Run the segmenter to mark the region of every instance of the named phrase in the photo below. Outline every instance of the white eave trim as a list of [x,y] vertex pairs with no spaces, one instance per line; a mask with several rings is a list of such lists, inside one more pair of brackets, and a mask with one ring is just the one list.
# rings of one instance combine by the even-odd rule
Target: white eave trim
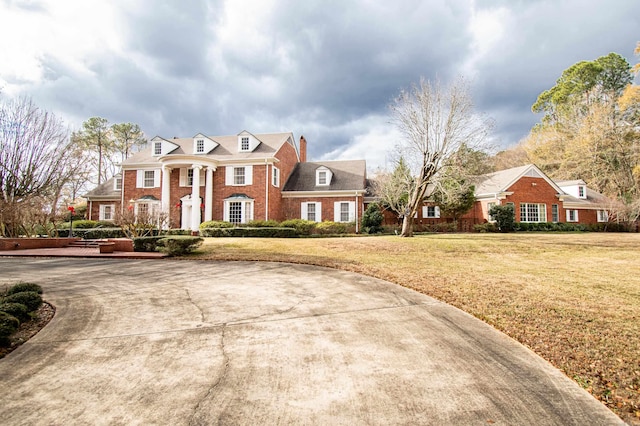
[[356,195],[359,197],[363,197],[366,191],[364,190],[357,190],[345,190],[323,191],[282,191],[282,198],[302,198],[325,197],[355,197]]

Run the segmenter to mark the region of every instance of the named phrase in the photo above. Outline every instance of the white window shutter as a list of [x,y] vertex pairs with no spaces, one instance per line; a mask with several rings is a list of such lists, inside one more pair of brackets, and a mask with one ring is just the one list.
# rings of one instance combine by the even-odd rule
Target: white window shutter
[[341,203],[339,202],[334,202],[334,222],[340,222],[341,216]]
[[204,168],[200,170],[199,181],[199,185],[200,187],[204,187],[205,186],[206,174],[206,168],[205,170]]
[[137,170],[137,174],[136,185],[137,188],[143,188],[144,186],[144,170]]
[[428,206],[422,206],[422,218],[427,218],[428,216]]
[[570,219],[570,210],[566,210],[566,221],[568,222],[572,221]]
[[575,210],[575,221],[578,222],[579,220],[578,214],[578,210]]
[[233,166],[226,166],[225,169],[225,182],[227,186],[230,186],[234,184],[234,176],[233,172],[234,168]]
[[321,222],[322,220],[322,203],[320,202],[316,202],[315,204],[316,216],[316,220],[317,222]]
[[308,220],[308,203],[306,202],[302,202],[301,205],[301,219],[306,220]]
[[99,220],[104,220],[104,215],[105,205],[102,205],[102,203],[99,207]]
[[180,168],[179,179],[179,185],[180,187],[184,187],[187,186],[187,177],[188,173],[186,168]]
[[253,166],[245,166],[245,184],[247,185],[251,185],[253,184],[252,179],[253,173]]
[[435,212],[435,218],[440,218],[440,208],[439,206],[435,206],[434,211],[435,209],[434,214]]
[[161,186],[161,174],[159,169],[153,171],[154,173],[154,187],[156,187],[156,188]]
[[351,222],[355,221],[355,202],[349,202],[349,222]]

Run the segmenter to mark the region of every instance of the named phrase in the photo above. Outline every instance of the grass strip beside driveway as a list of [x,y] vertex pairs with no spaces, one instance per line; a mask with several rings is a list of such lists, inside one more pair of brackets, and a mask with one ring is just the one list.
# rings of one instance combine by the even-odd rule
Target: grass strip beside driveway
[[512,234],[443,234],[418,236],[407,239],[394,236],[288,239],[232,238],[206,238],[203,246],[189,259],[236,260],[256,260],[313,264],[357,272],[387,280],[431,296],[455,306],[483,320],[529,347],[577,382],[629,423],[640,423],[640,270],[640,234],[585,233],[571,234],[516,233]]

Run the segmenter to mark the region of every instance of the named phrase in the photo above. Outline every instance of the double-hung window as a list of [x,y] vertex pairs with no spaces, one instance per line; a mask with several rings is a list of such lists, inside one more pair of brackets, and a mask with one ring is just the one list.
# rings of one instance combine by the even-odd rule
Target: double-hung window
[[104,205],[100,205],[99,218],[99,220],[110,221],[114,219],[115,207],[115,205],[111,204],[102,204]]
[[146,188],[151,188],[155,186],[155,171],[153,170],[147,170],[145,171],[144,172],[144,178],[143,187]]
[[520,203],[520,222],[547,222],[546,211],[546,204],[538,203]]
[[316,222],[320,222],[322,220],[321,209],[321,202],[303,202],[301,205],[301,217],[303,220],[307,220]]
[[422,214],[423,218],[439,218],[440,216],[440,210],[439,206],[423,206],[423,209]]
[[566,210],[566,218],[567,222],[578,222],[578,210]]
[[355,219],[355,202],[350,201],[344,202],[334,202],[334,222],[353,222]]
[[609,219],[608,212],[607,210],[598,210],[597,213],[597,221],[600,222],[608,222]]
[[556,223],[559,222],[559,208],[558,204],[552,204],[552,222]]
[[275,187],[279,187],[280,181],[280,172],[278,168],[274,167],[272,169],[272,185]]
[[199,139],[197,140],[196,141],[196,153],[203,153],[204,151],[204,141],[203,139]]
[[245,176],[246,178],[245,172],[245,168],[243,167],[235,167],[233,170],[233,177],[234,185],[245,185]]
[[248,151],[250,148],[249,137],[242,137],[241,140],[241,151]]

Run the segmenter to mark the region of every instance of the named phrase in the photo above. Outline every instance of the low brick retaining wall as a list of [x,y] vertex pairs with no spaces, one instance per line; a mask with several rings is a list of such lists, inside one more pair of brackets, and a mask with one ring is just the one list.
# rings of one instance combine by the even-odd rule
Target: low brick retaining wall
[[133,246],[133,242],[131,239],[125,238],[108,238],[107,242],[115,244],[114,249],[115,251],[126,252],[133,252],[134,250]]
[[80,238],[0,238],[0,250],[4,251],[11,250],[33,249],[48,248],[63,248],[69,246],[70,243],[80,240]]

